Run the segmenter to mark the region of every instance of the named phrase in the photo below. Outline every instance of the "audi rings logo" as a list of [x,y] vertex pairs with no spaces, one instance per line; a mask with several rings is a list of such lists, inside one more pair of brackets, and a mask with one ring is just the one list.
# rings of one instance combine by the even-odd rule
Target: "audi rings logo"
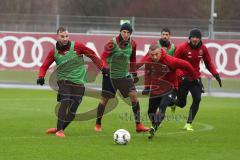
[[[220,44],[209,42],[211,43],[206,43],[206,47],[209,49],[212,48],[216,48],[217,50],[215,58],[215,64],[218,72],[228,76],[235,76],[240,75],[240,47],[238,44],[232,43],[227,43],[223,45],[218,45]],[[206,74],[210,74],[203,63],[201,63],[201,71]],[[232,49],[236,50],[236,53],[232,52],[227,52],[228,49]],[[234,64],[230,64],[234,67],[228,67],[228,63],[232,63]],[[231,59],[230,61],[230,57],[232,57]],[[221,59],[222,56],[222,61]],[[233,62],[232,60],[233,57]],[[231,70],[229,69],[231,68]]]
[[[53,39],[49,37],[44,37],[37,39],[34,37],[29,36],[25,36],[21,38],[18,38],[14,36],[7,36],[0,39],[0,48],[1,52],[0,57],[0,64],[5,67],[13,67],[20,66],[24,68],[31,68],[37,66],[41,66],[42,62],[41,62],[43,57],[44,51],[42,44],[44,42],[50,43],[54,45],[55,45],[56,41]],[[30,46],[28,46],[24,44],[28,42],[33,43],[30,53],[25,50]],[[30,61],[32,62],[25,62],[24,59],[25,56],[29,57],[30,56],[32,60]],[[10,54],[9,56],[10,52],[12,52],[13,57],[9,61]],[[13,43],[13,45],[12,49],[7,45],[11,43]]]
[[[0,39],[0,67],[11,68],[18,67],[27,68],[40,67],[42,63],[44,56],[46,56],[49,50],[55,45],[56,41],[52,38],[47,36],[38,38],[33,36],[25,36],[25,35],[20,38],[13,36],[5,36]],[[206,45],[208,49],[214,49],[214,58],[211,58],[216,66],[218,72],[226,76],[240,76],[240,47],[238,43],[230,43],[228,42],[222,45],[221,45],[216,42],[207,42]],[[202,73],[206,74],[210,74],[202,62],[200,66]],[[88,46],[96,52],[95,46]],[[146,50],[142,51],[138,51],[138,53],[145,53]],[[98,46],[98,48],[103,48],[103,46]],[[106,38],[107,43],[108,38]],[[94,45],[99,45],[98,43]],[[81,38],[84,39],[84,36]]]

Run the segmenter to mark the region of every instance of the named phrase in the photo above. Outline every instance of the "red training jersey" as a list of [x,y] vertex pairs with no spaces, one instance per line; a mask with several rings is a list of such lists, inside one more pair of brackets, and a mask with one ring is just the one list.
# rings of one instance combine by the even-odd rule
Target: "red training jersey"
[[[194,48],[193,50],[189,44],[189,42],[185,42],[178,47],[174,54],[174,57],[182,59],[187,61],[191,64],[194,69],[195,73],[197,74],[198,78],[201,77],[200,68],[200,62],[202,59],[206,67],[211,73],[213,75],[219,74],[218,73],[214,65],[212,62],[210,55],[206,46],[202,44],[203,45],[199,48]],[[185,76],[191,76],[188,78],[192,79],[191,75],[185,71],[183,71],[180,73],[180,77]]]
[[[167,55],[164,49],[161,49],[162,52],[160,60],[157,62],[155,62],[150,58],[149,53],[144,57],[142,59],[140,63],[140,65],[141,65],[145,64],[145,68],[147,64],[150,71],[149,71],[151,74],[151,87],[155,85],[156,86],[162,83],[161,82],[161,81],[165,81],[169,82],[172,86],[173,88],[178,89],[178,84],[176,71],[179,69],[183,70],[193,77],[193,79],[197,79],[197,76],[194,70],[194,69],[189,62],[183,60]],[[153,90],[151,94],[155,95],[161,92],[161,88],[160,86],[159,90]],[[140,67],[138,64],[138,68]],[[147,75],[145,74],[145,76],[149,76]]]
[[[102,61],[98,58],[94,51],[87,47],[83,44],[79,42],[75,42],[74,49],[75,52],[76,50],[76,54],[80,56],[80,55],[84,55],[88,57],[97,65],[99,69],[102,69],[103,65]],[[46,72],[50,66],[55,60],[54,56],[55,50],[55,48],[49,51],[48,56],[47,56],[39,70],[39,74],[38,75],[39,78],[43,78],[46,74]],[[65,49],[67,50],[62,51],[58,51],[59,54],[63,55],[67,54],[70,49],[70,46]]]

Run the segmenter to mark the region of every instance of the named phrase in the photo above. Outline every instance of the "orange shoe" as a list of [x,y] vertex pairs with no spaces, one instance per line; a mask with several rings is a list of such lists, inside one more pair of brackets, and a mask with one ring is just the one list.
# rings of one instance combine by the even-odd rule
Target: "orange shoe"
[[136,124],[136,132],[145,132],[149,131],[149,128],[145,127],[144,125],[140,123],[141,124]]
[[55,134],[57,132],[57,128],[50,128],[46,130],[46,134]]
[[58,137],[63,138],[65,137],[64,131],[62,130],[58,131],[54,134]]
[[100,124],[96,124],[94,128],[95,131],[97,132],[101,132],[102,130],[101,125]]

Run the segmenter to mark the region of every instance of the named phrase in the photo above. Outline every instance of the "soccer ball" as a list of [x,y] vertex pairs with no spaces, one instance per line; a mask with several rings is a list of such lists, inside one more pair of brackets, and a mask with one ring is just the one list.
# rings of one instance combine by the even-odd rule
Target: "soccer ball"
[[130,134],[127,130],[123,129],[118,129],[118,130],[114,132],[114,136],[113,136],[115,143],[120,144],[125,144],[126,146],[127,142],[128,144],[131,138]]

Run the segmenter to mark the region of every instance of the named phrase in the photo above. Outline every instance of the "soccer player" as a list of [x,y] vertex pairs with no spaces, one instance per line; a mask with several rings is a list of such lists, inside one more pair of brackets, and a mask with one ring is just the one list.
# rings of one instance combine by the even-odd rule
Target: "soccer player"
[[[202,59],[206,67],[210,72],[216,79],[222,88],[222,84],[221,79],[214,65],[211,60],[210,55],[207,48],[202,42],[202,35],[200,30],[196,28],[195,28],[190,31],[190,32],[188,41],[184,43],[179,46],[174,54],[175,57],[188,61],[191,64],[199,78],[201,77],[200,69],[199,64],[200,66],[200,62]],[[178,99],[176,105],[183,107],[186,105],[186,101],[189,90],[190,92],[193,100],[192,105],[191,105],[187,122],[184,127],[185,130],[189,131],[193,131],[192,123],[198,111],[201,99],[202,87],[198,86],[190,81],[194,78],[185,71],[181,71],[183,72],[180,74],[181,80],[181,84],[178,91]]]
[[[94,130],[99,133],[102,129],[101,122],[104,111],[109,99],[114,98],[117,90],[119,90],[121,94],[124,98],[130,97],[131,102],[132,106],[132,110],[134,114],[136,126],[136,132],[146,132],[149,128],[144,127],[144,126],[140,121],[140,107],[139,102],[137,98],[137,94],[136,89],[134,85],[134,80],[136,83],[138,79],[136,69],[134,64],[136,63],[136,43],[131,37],[132,31],[132,27],[129,23],[125,23],[121,25],[121,26],[119,35],[108,42],[105,46],[104,51],[101,56],[104,66],[105,67],[110,69],[110,75],[103,75],[102,84],[102,92],[99,104],[98,105],[96,124]],[[130,67],[129,71],[129,63],[131,62]]]
[[[161,35],[159,40],[157,41],[152,42],[151,45],[155,45],[156,44],[161,48],[165,49],[166,53],[171,56],[175,55],[174,54],[175,49],[176,51],[176,46],[171,41],[171,32],[169,28],[163,28],[161,31]],[[145,66],[144,83],[144,90],[142,92],[143,95],[148,95],[150,91],[151,78],[151,74],[150,70],[151,70],[146,64]]]
[[[197,75],[194,70],[192,66],[188,62],[171,56],[167,54],[165,50],[156,44],[150,46],[148,54],[143,58],[137,67],[139,68],[142,64],[149,65],[152,73],[150,93],[148,110],[148,114],[149,118],[152,123],[152,126],[149,131],[149,139],[151,139],[154,135],[165,116],[166,108],[172,103],[173,103],[176,96],[176,91],[178,88],[177,74],[176,73],[177,69],[183,70],[187,73],[193,77],[192,83],[200,86],[202,85],[201,81],[197,77]],[[159,113],[156,112],[159,107]]]
[[55,61],[56,63],[57,83],[59,88],[58,93],[58,101],[60,102],[60,106],[58,112],[58,119],[56,128],[51,128],[46,131],[49,134],[54,134],[59,137],[65,137],[64,131],[74,118],[78,107],[82,100],[85,90],[84,84],[86,80],[86,70],[84,62],[83,55],[88,57],[97,65],[99,69],[101,69],[103,73],[108,72],[103,66],[102,62],[97,56],[94,51],[93,51],[81,43],[72,41],[69,40],[69,34],[67,30],[61,26],[57,30],[57,40],[56,47],[51,50],[40,68],[37,81],[37,84],[44,85],[45,82],[44,78],[47,71],[50,65]]

